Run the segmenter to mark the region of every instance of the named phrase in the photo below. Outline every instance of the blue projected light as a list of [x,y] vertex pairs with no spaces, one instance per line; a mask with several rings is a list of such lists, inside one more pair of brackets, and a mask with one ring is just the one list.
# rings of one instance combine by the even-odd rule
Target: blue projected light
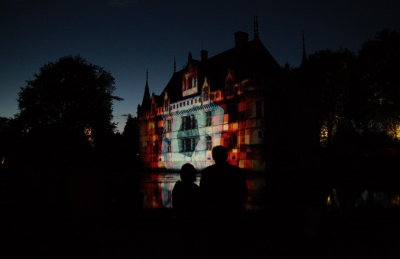
[[[201,169],[213,164],[210,147],[219,145],[221,141],[221,133],[223,128],[224,116],[224,109],[212,101],[203,106],[199,103],[191,105],[187,105],[184,110],[177,112],[172,111],[170,114],[164,115],[164,132],[162,142],[162,158],[163,166],[168,169],[180,169],[183,164],[190,163],[198,169]],[[207,123],[206,112],[211,112],[212,123]],[[211,139],[211,145],[207,146],[207,137]]]

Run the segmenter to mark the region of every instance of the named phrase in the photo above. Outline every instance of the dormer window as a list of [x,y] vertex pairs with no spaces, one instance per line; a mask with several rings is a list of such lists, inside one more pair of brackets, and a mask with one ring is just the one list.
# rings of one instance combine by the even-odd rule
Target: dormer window
[[183,95],[184,96],[188,96],[194,94],[196,94],[198,91],[198,82],[197,71],[194,69],[192,69],[192,70],[185,73],[183,77],[182,87]]
[[196,80],[193,76],[191,79],[191,81],[189,85],[189,89],[196,87]]
[[197,88],[197,77],[195,73],[191,72],[186,74],[185,74],[183,82],[183,89],[184,91],[187,90],[194,88]]

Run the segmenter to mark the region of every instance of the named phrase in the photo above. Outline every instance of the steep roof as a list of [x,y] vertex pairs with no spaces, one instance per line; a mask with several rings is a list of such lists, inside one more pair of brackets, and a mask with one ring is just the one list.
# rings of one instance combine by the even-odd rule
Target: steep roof
[[[232,70],[234,74],[234,78],[235,82],[239,82],[244,79],[258,77],[267,78],[278,72],[280,66],[258,38],[254,39],[254,40],[247,42],[241,46],[232,48],[214,56],[202,61],[191,59],[189,59],[186,68],[183,69],[174,73],[163,91],[159,96],[163,97],[166,91],[172,103],[183,99],[182,92],[182,77],[189,64],[197,66],[198,72],[198,80],[199,92],[193,96],[201,94],[201,87],[204,82],[204,78],[206,76],[213,92],[224,87],[228,69]],[[161,102],[164,98],[160,98]]]

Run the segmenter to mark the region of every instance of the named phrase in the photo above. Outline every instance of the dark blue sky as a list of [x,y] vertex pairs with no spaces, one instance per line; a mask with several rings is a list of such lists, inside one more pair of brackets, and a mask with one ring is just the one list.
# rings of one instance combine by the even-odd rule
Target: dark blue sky
[[234,46],[233,33],[238,30],[247,31],[252,39],[253,25],[253,16],[258,15],[260,38],[281,66],[288,62],[293,66],[297,66],[301,59],[302,47],[301,34],[305,30],[307,53],[329,48],[335,50],[344,47],[356,52],[360,49],[362,43],[374,37],[375,33],[386,27],[400,31],[399,0],[360,1],[356,0],[340,1],[308,1],[284,0],[277,1],[257,0],[236,0],[226,1],[196,0],[192,1],[136,0],[57,1],[53,0],[0,0],[0,116],[10,117],[19,111],[17,101],[19,88],[25,86],[25,81],[33,78],[43,64],[55,61],[62,56],[79,54],[93,64],[100,65],[113,74],[116,79],[116,94],[125,100],[114,104],[114,117],[120,129],[124,126],[125,119],[122,115],[130,113],[135,116],[137,104],[142,100],[146,69],[149,69],[149,79],[150,91],[159,94],[167,83],[173,71],[173,61],[175,56],[178,70],[186,64],[188,51],[192,52],[194,58],[199,58],[199,53],[202,48],[209,50],[209,57]]

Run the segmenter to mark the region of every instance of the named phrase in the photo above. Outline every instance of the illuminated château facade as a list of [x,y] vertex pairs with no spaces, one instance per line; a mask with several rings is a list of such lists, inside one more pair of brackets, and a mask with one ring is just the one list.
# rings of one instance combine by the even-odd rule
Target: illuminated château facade
[[150,94],[147,81],[142,104],[138,106],[138,116],[140,131],[140,154],[145,168],[154,169],[180,169],[184,163],[191,163],[199,170],[214,163],[211,154],[212,147],[223,144],[228,150],[230,163],[249,170],[265,170],[265,135],[266,131],[265,106],[266,90],[269,86],[269,78],[280,72],[280,67],[259,39],[257,29],[255,29],[254,39],[249,42],[247,32],[235,32],[235,47],[212,57],[208,57],[207,51],[201,50],[201,60],[194,60],[190,53],[185,67],[179,71],[175,71],[165,88],[160,95]]

